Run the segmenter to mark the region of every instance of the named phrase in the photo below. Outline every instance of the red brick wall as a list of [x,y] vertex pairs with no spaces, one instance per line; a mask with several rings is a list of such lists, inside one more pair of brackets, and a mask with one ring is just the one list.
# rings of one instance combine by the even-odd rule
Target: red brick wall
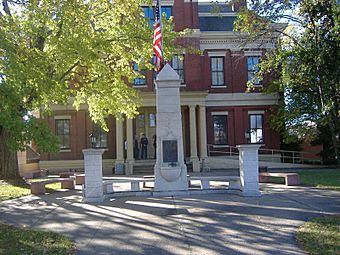
[[[55,134],[55,120],[54,116],[59,116],[70,116],[70,152],[67,151],[58,153],[41,153],[41,160],[79,160],[83,159],[82,149],[88,148],[92,147],[88,136],[92,133],[92,123],[86,110],[81,110],[79,111],[56,111],[54,115],[45,117],[45,121],[46,120],[53,134]],[[116,157],[115,152],[115,123],[114,119],[110,117],[107,121],[107,124],[110,131],[107,138],[108,142],[108,146],[107,151],[104,152],[103,157],[105,159],[111,159]]]
[[270,113],[269,106],[238,106],[234,107],[207,107],[207,136],[208,144],[214,144],[213,123],[213,117],[212,112],[228,112],[227,133],[228,131],[228,145],[234,146],[246,143],[246,140],[244,135],[245,131],[249,126],[249,118],[248,111],[264,111],[264,130],[263,128],[264,136],[264,147],[267,148],[280,149],[280,142],[279,135],[275,131],[270,128],[268,121]]

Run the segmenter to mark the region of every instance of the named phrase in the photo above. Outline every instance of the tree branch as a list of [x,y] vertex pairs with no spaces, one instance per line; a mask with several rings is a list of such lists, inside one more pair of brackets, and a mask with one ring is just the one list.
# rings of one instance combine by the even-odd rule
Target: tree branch
[[67,75],[71,73],[74,68],[81,62],[79,60],[71,66],[62,76],[60,80],[63,80]]
[[274,30],[274,32],[276,32],[280,33],[285,36],[291,39],[294,43],[298,45],[299,47],[304,48],[303,45],[301,45],[299,41],[295,38],[288,34],[282,31],[278,30]]
[[4,11],[7,15],[12,16],[11,12],[8,5],[8,1],[7,0],[3,0],[2,4],[3,6]]

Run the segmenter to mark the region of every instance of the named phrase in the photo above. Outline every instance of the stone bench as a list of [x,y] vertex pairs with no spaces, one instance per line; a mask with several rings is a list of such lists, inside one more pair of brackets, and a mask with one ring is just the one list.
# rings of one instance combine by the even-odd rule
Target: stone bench
[[41,181],[33,182],[30,183],[31,189],[31,194],[37,195],[41,195],[46,193],[46,188],[44,187],[48,184],[57,183],[61,183],[61,188],[64,189],[75,189],[74,178],[57,178],[55,179],[45,180]]
[[225,181],[229,182],[229,189],[233,189],[240,190],[241,188],[240,177],[236,176],[204,176],[198,177],[200,176],[196,176],[194,177],[190,177],[190,181],[195,181],[193,180],[200,181],[201,185],[201,189],[210,189],[210,182],[213,181]]
[[300,184],[299,175],[295,173],[259,173],[259,182],[262,183],[269,183],[270,181],[270,177],[280,177],[285,179],[285,185],[288,186],[295,186]]
[[41,170],[37,170],[39,171],[35,171],[26,173],[23,174],[23,178],[28,179],[32,179],[37,178],[43,176],[43,171]]
[[76,174],[75,177],[75,184],[77,185],[81,185],[85,184],[85,174]]
[[154,179],[135,178],[131,179],[127,179],[121,178],[123,179],[115,179],[107,180],[103,181],[103,190],[104,194],[110,193],[114,192],[113,188],[113,184],[116,183],[130,183],[131,185],[131,191],[140,191],[140,183],[143,183],[143,187],[145,186],[145,182],[154,182]]

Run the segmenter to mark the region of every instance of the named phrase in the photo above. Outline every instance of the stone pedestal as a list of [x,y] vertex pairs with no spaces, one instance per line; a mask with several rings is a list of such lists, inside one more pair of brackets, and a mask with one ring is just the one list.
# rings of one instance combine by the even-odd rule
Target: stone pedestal
[[260,144],[247,144],[243,145],[237,145],[239,152],[239,160],[240,172],[241,186],[242,194],[245,196],[260,196],[259,186],[258,159],[258,151],[261,146]]
[[182,132],[182,124],[180,104],[180,80],[178,74],[167,64],[158,75],[156,81],[156,94],[157,126],[156,133],[157,137],[156,156],[156,163],[154,168],[155,176],[155,191],[179,191],[188,190],[187,173],[187,169],[184,163],[184,158]]
[[83,149],[84,158],[85,180],[85,202],[99,202],[103,201],[103,196],[102,173],[102,155],[105,150],[103,149]]

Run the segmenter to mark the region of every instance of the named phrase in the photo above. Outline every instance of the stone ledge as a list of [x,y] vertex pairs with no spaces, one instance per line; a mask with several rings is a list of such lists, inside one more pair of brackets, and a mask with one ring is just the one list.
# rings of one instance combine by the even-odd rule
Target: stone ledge
[[142,196],[151,196],[155,197],[168,196],[183,196],[211,194],[233,194],[243,196],[241,191],[240,190],[218,189],[208,189],[206,190],[199,190],[177,191],[138,191],[140,192],[125,191],[117,192],[109,194],[105,194],[104,196],[104,200],[117,197]]

